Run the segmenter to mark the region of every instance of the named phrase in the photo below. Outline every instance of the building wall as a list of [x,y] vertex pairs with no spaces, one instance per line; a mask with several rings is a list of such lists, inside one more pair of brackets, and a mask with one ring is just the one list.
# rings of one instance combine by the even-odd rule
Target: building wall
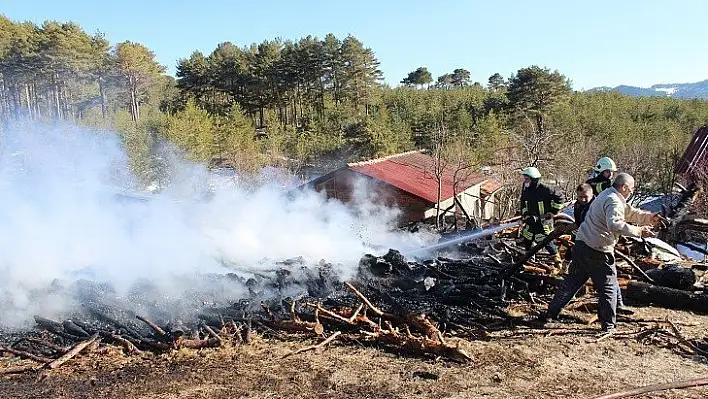
[[[492,217],[494,212],[493,195],[491,200],[482,205],[481,196],[481,184],[478,184],[458,194],[458,198],[467,213],[471,217],[482,220],[486,220]],[[451,198],[441,202],[441,209],[443,210],[452,205],[454,200]],[[435,216],[436,210],[434,204],[433,207],[426,212],[426,218]],[[454,210],[459,216],[464,217],[464,213],[455,206]]]
[[410,222],[420,220],[426,217],[426,211],[432,207],[430,203],[397,188],[374,179],[343,168],[317,180],[313,186],[316,191],[326,193],[328,198],[334,198],[346,203],[353,203],[367,201],[388,206],[395,206],[402,211],[402,222]]
[[[435,217],[437,212],[437,208],[436,204],[430,204],[430,207],[425,211],[425,215],[424,215],[426,219],[429,218]],[[441,212],[442,212],[453,204],[454,200],[451,198],[440,202],[440,208]]]
[[481,183],[471,187],[463,192],[461,196],[461,202],[463,206],[470,216],[479,219],[483,218],[481,206],[480,196],[481,192]]
[[484,210],[484,214],[483,219],[487,220],[492,218],[496,215],[495,214],[496,194],[494,193],[485,198]]
[[[311,185],[316,191],[326,193],[328,198],[334,198],[346,203],[367,200],[371,202],[399,208],[402,212],[402,222],[409,222],[432,218],[436,213],[436,205],[390,185],[352,171],[346,167],[315,180]],[[481,198],[481,183],[458,194],[458,198],[469,215],[477,219],[486,220],[494,216],[494,194],[483,205]],[[441,211],[453,205],[454,200],[450,198],[441,202]],[[464,217],[462,212],[456,206],[453,211]]]

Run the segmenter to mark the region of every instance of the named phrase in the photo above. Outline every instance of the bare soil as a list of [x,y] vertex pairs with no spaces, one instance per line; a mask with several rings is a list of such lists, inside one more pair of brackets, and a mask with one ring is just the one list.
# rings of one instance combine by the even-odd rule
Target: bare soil
[[[335,342],[322,353],[307,352],[283,358],[286,353],[316,342],[308,340],[283,341],[258,338],[250,345],[197,351],[184,350],[166,355],[126,356],[116,349],[92,353],[76,358],[44,378],[28,374],[0,377],[0,398],[90,398],[94,399],[251,398],[588,398],[633,387],[708,376],[708,359],[680,354],[676,349],[638,342],[633,339],[609,339],[598,342],[593,333],[598,332],[597,325],[572,324],[560,326],[585,329],[584,334],[519,336],[471,342],[466,348],[474,360],[466,365],[433,360],[403,357],[376,349]],[[688,337],[708,336],[708,317],[664,309],[637,308],[635,318],[665,318],[694,325],[681,327]],[[708,398],[708,387],[657,392],[641,398]],[[620,330],[634,329],[637,325],[621,323]]]

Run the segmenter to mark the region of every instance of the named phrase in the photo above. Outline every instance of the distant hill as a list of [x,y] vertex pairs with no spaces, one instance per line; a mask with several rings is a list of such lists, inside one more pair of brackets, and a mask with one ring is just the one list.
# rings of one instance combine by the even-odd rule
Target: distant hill
[[614,87],[599,87],[588,90],[589,92],[596,91],[617,91],[623,94],[632,96],[653,97],[668,97],[686,99],[691,99],[695,98],[702,99],[708,99],[708,80],[692,83],[656,84],[648,88],[632,86],[622,85]]

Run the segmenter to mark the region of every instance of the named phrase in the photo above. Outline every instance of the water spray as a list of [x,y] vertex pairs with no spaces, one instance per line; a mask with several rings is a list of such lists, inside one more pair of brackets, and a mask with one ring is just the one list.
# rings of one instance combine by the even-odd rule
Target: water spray
[[469,241],[490,236],[496,233],[519,225],[522,221],[516,221],[491,227],[478,231],[474,231],[445,241],[409,252],[410,255],[424,253],[447,247],[453,245],[463,242]]

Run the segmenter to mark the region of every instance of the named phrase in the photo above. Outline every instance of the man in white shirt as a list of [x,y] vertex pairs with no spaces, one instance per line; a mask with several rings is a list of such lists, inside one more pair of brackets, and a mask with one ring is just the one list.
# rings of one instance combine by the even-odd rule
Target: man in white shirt
[[560,285],[543,318],[557,318],[562,309],[590,277],[599,296],[598,317],[602,323],[603,331],[612,331],[615,327],[617,304],[617,293],[618,285],[614,254],[614,248],[621,235],[636,237],[649,237],[654,236],[651,226],[659,225],[662,220],[660,215],[633,208],[626,201],[634,191],[634,178],[627,173],[619,173],[614,181],[612,187],[602,191],[591,204],[578,231],[575,245],[572,252],[572,263],[570,273]]

